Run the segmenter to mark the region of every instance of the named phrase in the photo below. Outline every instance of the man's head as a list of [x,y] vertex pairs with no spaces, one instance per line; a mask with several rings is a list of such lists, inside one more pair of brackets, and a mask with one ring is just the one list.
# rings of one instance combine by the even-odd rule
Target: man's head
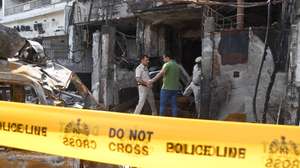
[[172,56],[168,54],[164,54],[163,56],[163,60],[165,63],[168,62],[174,58]]
[[201,64],[202,62],[202,57],[200,56],[199,58],[198,56],[195,60],[196,65],[197,64]]
[[149,56],[147,55],[142,55],[140,58],[141,65],[142,63],[144,66],[148,66],[150,62],[149,60]]

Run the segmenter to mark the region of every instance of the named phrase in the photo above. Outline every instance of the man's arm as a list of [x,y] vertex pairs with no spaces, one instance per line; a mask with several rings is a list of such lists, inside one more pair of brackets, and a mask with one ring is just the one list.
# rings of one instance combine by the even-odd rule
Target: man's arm
[[144,86],[148,86],[148,85],[147,81],[142,80],[140,77],[136,77],[136,79],[138,83],[139,84]]
[[162,68],[162,69],[154,78],[149,81],[150,83],[154,83],[158,80],[164,76],[165,72],[165,68]]

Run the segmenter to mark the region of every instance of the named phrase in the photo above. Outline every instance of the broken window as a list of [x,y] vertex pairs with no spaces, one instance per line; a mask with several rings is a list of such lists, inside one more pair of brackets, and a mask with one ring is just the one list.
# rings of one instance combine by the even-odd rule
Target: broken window
[[249,38],[248,32],[249,31],[223,31],[221,35],[221,39],[219,47],[219,52],[221,55],[222,61],[222,65],[230,65],[243,64],[247,63],[248,59]]

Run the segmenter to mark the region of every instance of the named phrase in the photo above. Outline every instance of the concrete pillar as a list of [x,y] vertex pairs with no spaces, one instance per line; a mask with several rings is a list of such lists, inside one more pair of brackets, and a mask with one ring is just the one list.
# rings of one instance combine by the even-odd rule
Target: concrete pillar
[[165,26],[161,26],[158,31],[158,51],[159,49],[158,53],[160,57],[161,56],[166,53],[166,30]]
[[177,37],[174,39],[177,39],[175,44],[176,48],[175,46],[175,53],[174,55],[177,59],[176,60],[181,63],[182,63],[183,58],[184,60],[183,55],[183,50],[182,46],[183,46],[182,42],[183,40],[182,35],[183,34],[179,33],[174,35]]
[[[300,1],[296,1],[295,4],[296,2],[296,12],[298,18],[300,15]],[[285,3],[286,3],[286,2],[285,1]]]
[[159,31],[158,27],[154,27],[150,22],[146,22],[141,19],[138,19],[137,24],[137,51],[138,57],[143,54],[146,54],[151,57],[156,57],[159,53],[159,46],[158,41]]
[[152,25],[151,23],[147,23],[145,24],[144,35],[144,53],[150,56],[151,57],[157,57],[159,53],[159,45],[158,41],[159,37],[159,26],[155,25]]
[[95,98],[98,102],[103,102],[103,99],[100,98],[102,98],[100,95],[100,79],[101,57],[101,33],[97,30],[93,35],[92,53],[93,63],[92,80],[92,93]]
[[83,48],[82,44],[83,36],[84,36],[79,27],[77,27],[73,25],[72,24],[69,28],[69,50],[68,59],[73,60],[75,62],[80,62],[82,57],[82,54],[85,54],[82,52]]
[[144,52],[144,28],[145,30],[144,25],[144,21],[142,19],[138,18],[137,21],[136,39],[137,51],[137,55],[139,58],[141,54],[142,55]]
[[151,55],[152,45],[151,47],[152,38],[151,25],[149,24],[145,24],[144,35],[144,54],[146,54],[150,56],[151,56]]
[[69,50],[68,59],[72,60],[74,57],[74,52],[72,51],[75,51],[76,45],[76,38],[75,27],[76,26],[72,25],[70,26],[69,27]]
[[120,103],[119,98],[119,87],[120,89],[122,85],[122,81],[120,82],[119,83],[118,77],[119,75],[118,74],[119,70],[116,64],[113,65],[114,74],[113,81],[114,79],[113,89],[114,93],[113,91],[113,101],[114,105],[118,105]]
[[295,78],[296,86],[299,87],[300,87],[300,32],[299,34],[300,26],[300,20],[297,19],[297,30],[298,28],[297,33],[297,42],[296,57],[297,55],[296,60],[296,67]]
[[201,105],[201,118],[209,118],[210,114],[209,112],[210,98],[210,82],[212,79],[212,60],[214,52],[213,53],[214,47],[214,37],[212,33],[213,32],[215,31],[215,22],[213,17],[207,17],[204,22],[204,33],[203,31],[204,36],[202,40],[202,68],[203,76],[204,78],[202,82]]
[[[297,56],[298,40],[298,27],[297,25],[293,25],[291,28],[291,35],[290,50],[289,54],[291,55],[289,63],[288,79],[289,83],[294,83],[295,77],[295,72]],[[297,109],[299,97],[299,93],[297,94],[293,93],[291,88],[288,94],[290,98],[289,98],[287,102],[288,106],[288,110],[287,110],[290,114],[291,115],[290,120],[284,122],[286,123],[293,124],[297,124],[297,113],[298,107]],[[292,90],[297,90],[296,88]]]
[[293,63],[294,61],[294,66],[290,66],[295,69],[294,73],[295,77],[294,81],[298,92],[297,97],[298,102],[297,103],[297,107],[295,108],[293,108],[295,106],[290,106],[292,107],[292,110],[290,110],[292,122],[292,124],[299,125],[300,123],[300,80],[300,2],[298,1],[296,1],[295,11],[296,15],[295,18],[295,22],[292,30],[292,47],[294,43],[296,44],[294,48],[293,46],[292,48],[291,46],[294,57],[293,56],[294,60],[290,61]]
[[296,40],[297,40],[296,44],[297,42],[296,53],[296,69],[295,76],[296,86],[299,87],[300,87],[300,2],[298,1],[296,1],[296,20],[295,18],[296,23],[295,23],[297,28],[296,32],[293,33],[296,34],[297,38]]
[[[299,109],[300,103],[299,105],[300,95],[300,44],[300,1],[295,1],[296,4],[295,9],[295,21],[292,26],[290,38],[291,38],[290,47],[290,52],[289,54],[291,55],[290,60],[289,71],[289,75],[288,77],[289,83],[295,83],[294,87],[296,87],[297,88],[289,89],[290,90],[288,94],[290,98],[287,102],[289,106],[288,112],[289,112],[291,116],[289,121],[285,121],[286,123],[291,124],[299,125],[300,113]],[[283,3],[283,7],[289,5],[286,3],[291,3],[288,1]],[[284,17],[281,20],[286,21]],[[293,91],[297,89],[297,93]]]
[[100,85],[101,89],[100,94],[102,95],[103,101],[104,104],[106,108],[110,108],[114,103],[114,97],[113,99],[114,91],[114,59],[115,53],[114,55],[115,43],[115,34],[116,30],[115,27],[113,27],[105,25],[106,26],[102,26],[101,45],[102,50],[101,69],[101,80]]
[[244,4],[244,0],[237,0],[237,6],[238,4],[237,11],[237,29],[243,29],[244,27],[244,7],[242,7]]

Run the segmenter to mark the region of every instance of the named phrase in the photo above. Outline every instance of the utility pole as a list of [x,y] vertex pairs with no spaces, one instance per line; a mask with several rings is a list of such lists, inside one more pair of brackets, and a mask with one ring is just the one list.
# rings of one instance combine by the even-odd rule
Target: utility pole
[[244,0],[237,0],[237,29],[243,29],[244,27]]
[[[289,59],[290,60],[289,67],[289,78],[288,78],[291,89],[288,90],[288,95],[290,95],[290,101],[288,101],[290,108],[289,110],[291,115],[291,119],[290,123],[297,125],[299,125],[300,117],[300,63],[300,37],[299,33],[300,29],[300,2],[297,0],[289,0],[283,3],[283,8],[284,14],[288,14],[291,16],[289,17],[284,16],[282,19],[283,23],[291,21],[292,27],[291,25],[290,39],[290,43],[289,54],[291,55]],[[292,105],[297,104],[296,107]]]

